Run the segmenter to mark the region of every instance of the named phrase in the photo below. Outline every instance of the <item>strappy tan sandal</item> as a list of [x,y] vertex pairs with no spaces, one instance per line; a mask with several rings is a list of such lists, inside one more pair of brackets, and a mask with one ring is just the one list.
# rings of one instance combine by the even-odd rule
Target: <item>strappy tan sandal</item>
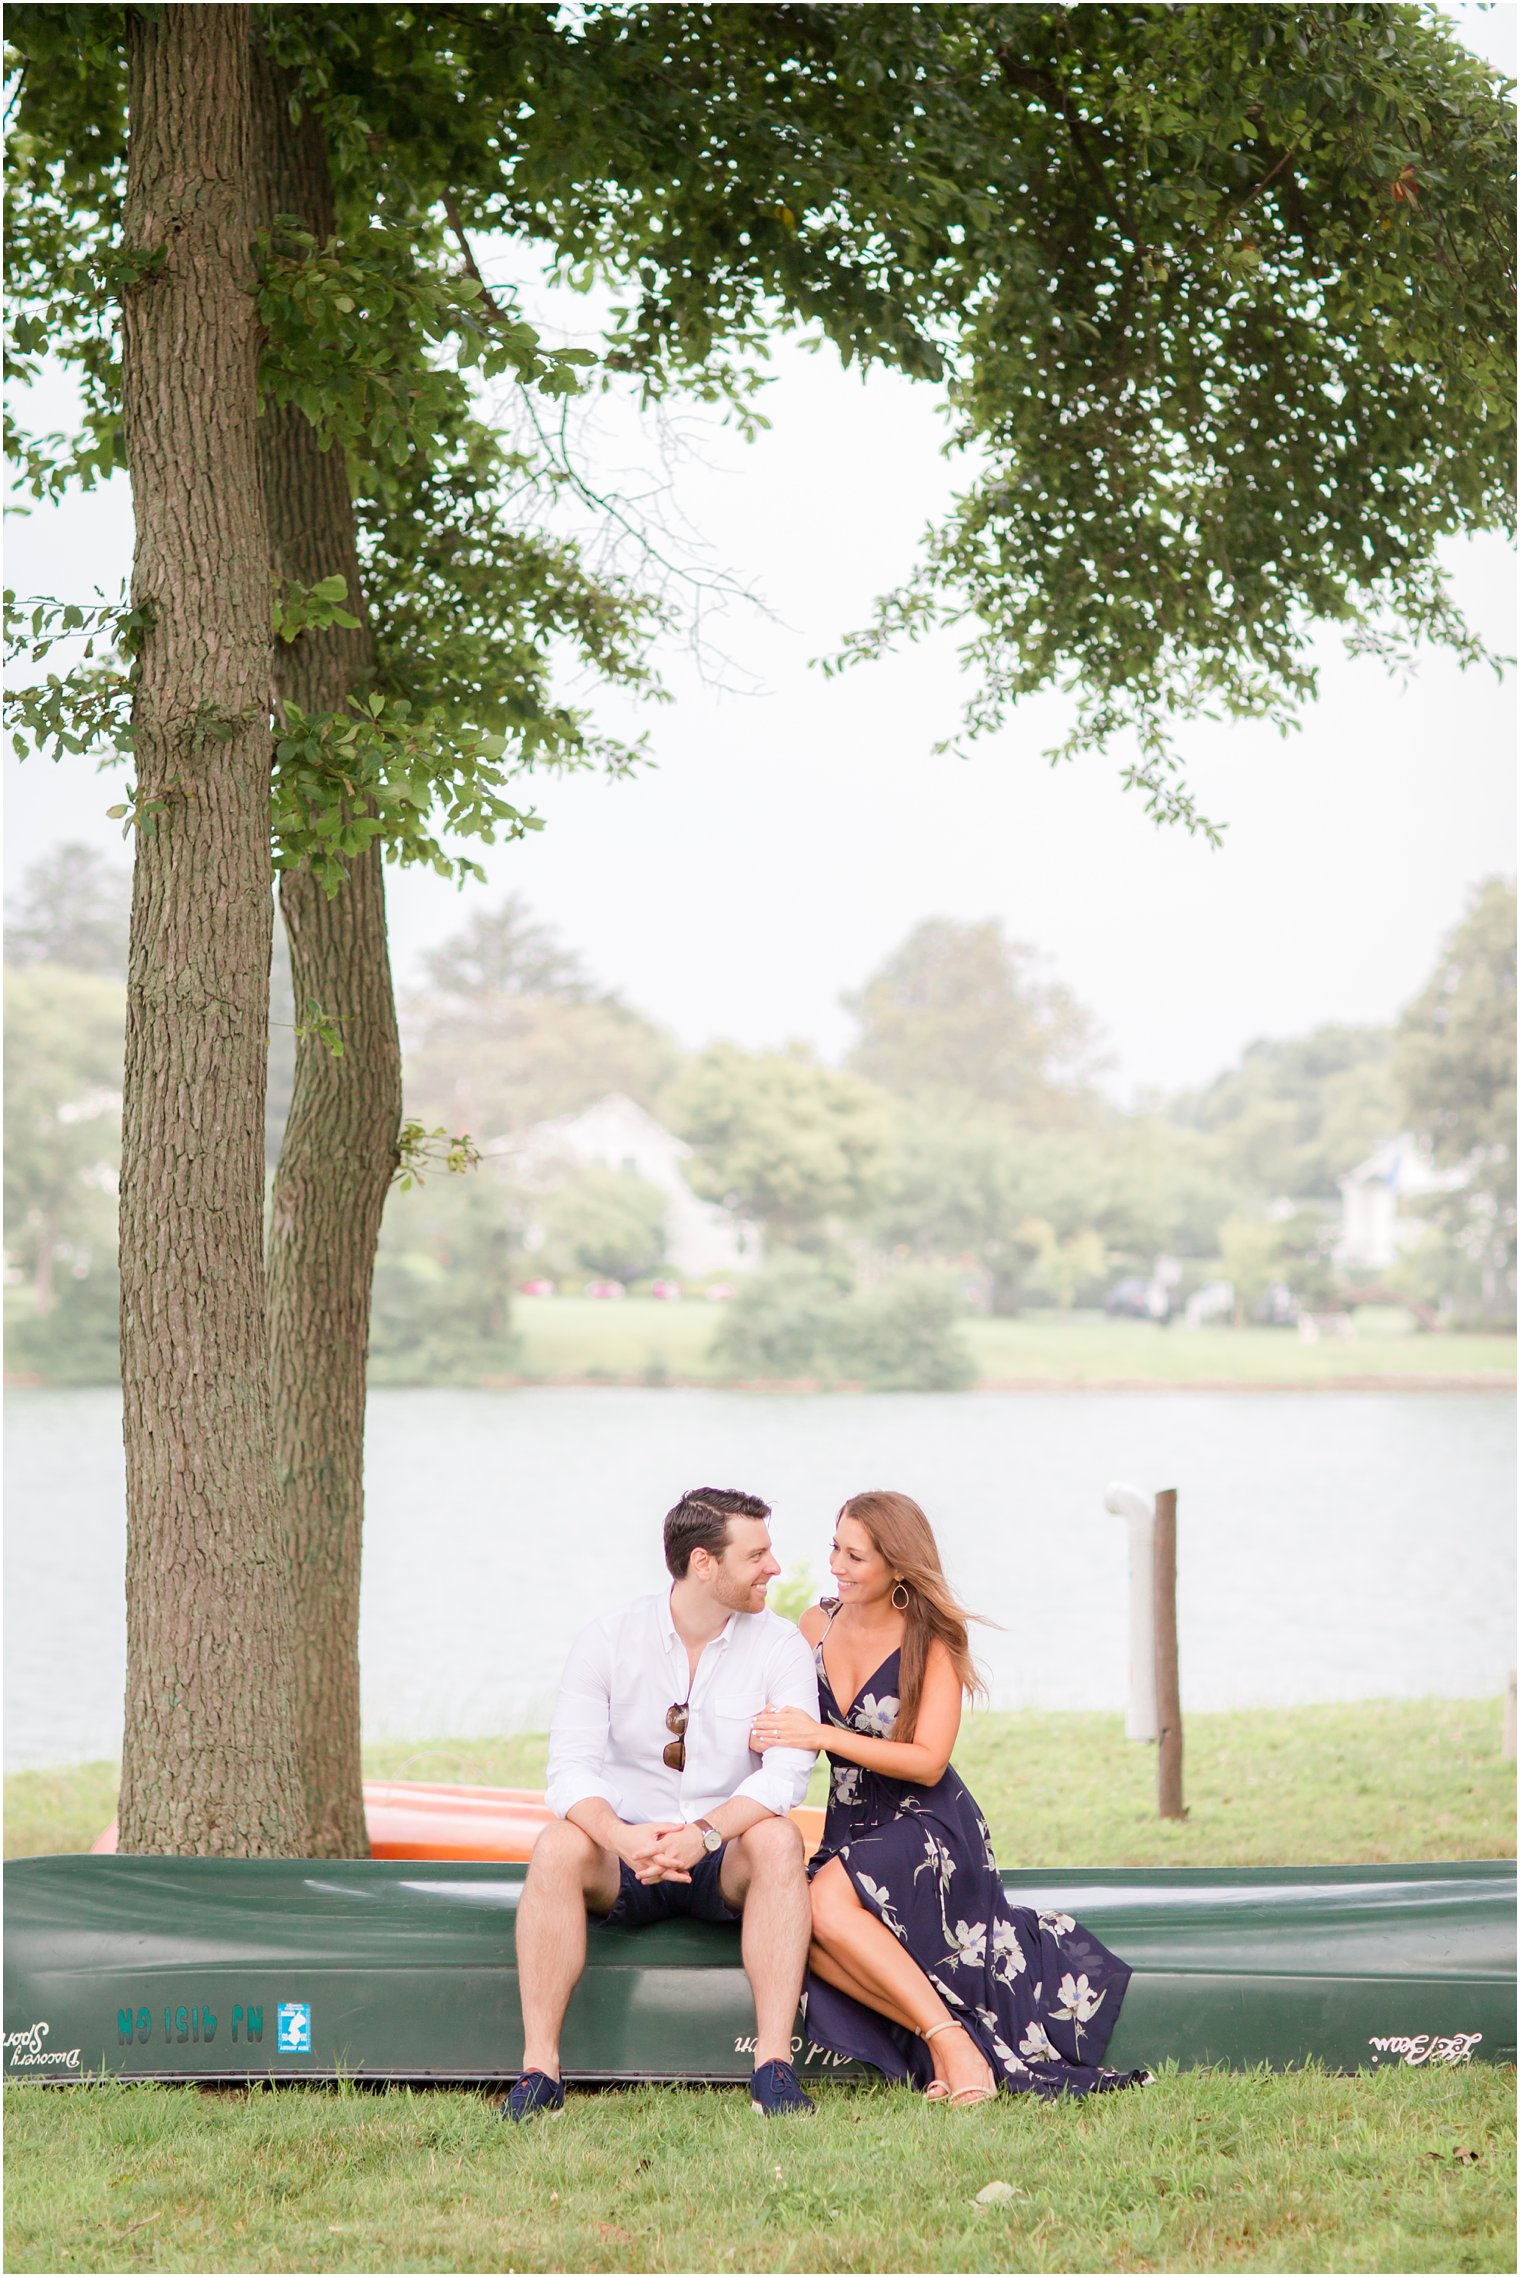
[[[936,2102],[947,2100],[949,2093],[948,2083],[936,2076],[924,2092],[926,2101]],[[919,2035],[926,2043],[947,2029],[957,2028],[952,2020],[945,2020],[921,2030]]]
[[[970,2108],[980,2103],[996,2099],[997,2089],[993,2080],[981,2085],[972,2085],[951,2092],[946,2082],[936,2077],[925,2091],[926,2101],[945,2102],[950,2107]],[[950,2029],[965,2030],[964,2026],[954,2018],[944,2020],[920,2031],[919,2036],[927,2043],[938,2034]]]

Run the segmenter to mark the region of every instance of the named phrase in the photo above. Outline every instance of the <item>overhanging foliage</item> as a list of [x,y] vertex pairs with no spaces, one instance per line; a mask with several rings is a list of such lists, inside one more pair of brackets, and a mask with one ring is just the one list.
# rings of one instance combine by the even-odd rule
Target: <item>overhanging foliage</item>
[[[1293,720],[1314,691],[1313,627],[1325,622],[1396,667],[1423,641],[1493,662],[1450,600],[1441,542],[1513,524],[1513,126],[1503,83],[1420,5],[1028,6],[284,8],[256,11],[260,32],[321,116],[340,196],[340,241],[265,246],[260,267],[270,397],[295,401],[349,453],[382,652],[376,693],[411,706],[402,744],[435,752],[424,806],[398,795],[383,828],[394,852],[439,861],[436,832],[522,826],[501,794],[502,764],[632,760],[550,693],[550,650],[565,640],[605,678],[653,690],[647,643],[669,614],[655,594],[589,569],[539,510],[576,478],[540,407],[587,384],[695,393],[754,423],[769,338],[788,326],[824,336],[847,362],[889,366],[942,387],[970,482],[907,580],[831,660],[832,670],[944,624],[960,628],[973,683],[962,738],[993,731],[1021,697],[1054,687],[1076,700],[1062,754],[1111,746],[1156,815],[1201,824],[1177,765],[1176,724],[1198,714]],[[17,103],[8,260],[19,376],[47,350],[72,369],[84,396],[78,432],[18,444],[25,484],[44,497],[119,463],[114,307],[124,127],[119,8],[13,8]],[[594,375],[482,288],[469,235],[507,233],[550,275],[619,295]],[[496,370],[520,382],[534,443],[519,450],[476,419],[469,378]],[[312,782],[352,815],[324,727]],[[372,790],[397,774],[375,736]]]

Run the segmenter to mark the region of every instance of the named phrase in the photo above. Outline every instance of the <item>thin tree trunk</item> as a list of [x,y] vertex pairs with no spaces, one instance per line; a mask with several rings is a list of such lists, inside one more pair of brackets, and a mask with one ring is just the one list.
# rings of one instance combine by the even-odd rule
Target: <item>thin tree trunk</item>
[[127,11],[130,139],[124,242],[159,260],[124,292],[123,411],[135,515],[134,606],[151,610],[133,713],[139,808],[128,981],[121,1190],[122,1365],[128,1501],[126,1706],[119,1835],[124,1851],[299,1856],[306,1835],[289,1670],[291,1576],[274,1473],[265,1318],[262,1136],[271,926],[268,548],[259,486],[255,385],[259,336],[250,259],[248,9],[235,3]]
[[38,1238],[36,1268],[34,1280],[36,1314],[38,1318],[46,1318],[53,1310],[55,1298],[55,1246],[56,1238],[53,1222],[50,1216],[45,1221]]
[[[401,1105],[400,1052],[388,954],[382,863],[377,846],[351,863],[346,884],[330,898],[306,865],[282,873],[280,894],[299,1024],[314,1003],[342,1037],[339,1057],[314,1033],[298,1035],[294,1087],[275,1180],[269,1244],[269,1314],[276,1462],[297,1575],[296,1666],[299,1742],[312,1856],[367,1855],[361,1784],[358,1633],[363,1497],[363,1441],[371,1286],[380,1221],[395,1162]],[[260,423],[260,447],[274,571],[305,586],[339,572],[360,628],[315,630],[276,646],[276,691],[309,713],[335,712],[372,674],[375,650],[363,609],[355,519],[341,449],[322,450],[303,412],[271,406]],[[290,77],[256,50],[253,59],[256,203],[261,224],[290,214],[323,243],[334,231],[333,199],[322,131],[309,108],[292,120]]]

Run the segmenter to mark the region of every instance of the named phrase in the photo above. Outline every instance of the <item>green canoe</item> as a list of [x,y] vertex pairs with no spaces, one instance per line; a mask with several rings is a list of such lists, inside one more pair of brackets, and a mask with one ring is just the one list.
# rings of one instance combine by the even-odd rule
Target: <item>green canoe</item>
[[[14,1862],[5,1870],[5,2076],[59,2082],[103,2073],[138,2079],[336,2078],[472,2081],[511,2077],[522,2058],[513,1930],[522,1866],[429,1861],[289,1862],[67,1855]],[[1515,2059],[1515,1863],[1501,1861],[1435,1865],[1027,1872],[1007,1877],[1012,1902],[1073,1913],[1136,1970],[1108,2054],[1115,2066],[1299,2064],[1313,2057],[1338,2070]],[[587,1971],[571,2005],[563,2048],[567,2074],[586,2080],[747,2078],[754,2024],[734,1930],[675,1922],[637,1932],[594,1926]],[[834,2067],[798,2028],[798,2067],[815,2076]]]

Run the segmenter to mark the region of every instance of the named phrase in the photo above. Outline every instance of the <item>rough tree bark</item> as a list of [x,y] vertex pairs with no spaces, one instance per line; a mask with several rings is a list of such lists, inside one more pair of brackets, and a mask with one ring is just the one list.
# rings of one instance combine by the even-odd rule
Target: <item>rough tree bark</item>
[[[361,1784],[358,1633],[363,1495],[363,1439],[371,1285],[381,1216],[395,1163],[401,1107],[401,1064],[388,951],[382,863],[376,846],[351,864],[346,884],[331,898],[305,865],[282,873],[280,892],[298,1020],[315,1004],[339,1032],[344,1050],[337,1057],[316,1033],[298,1034],[294,1089],[275,1179],[268,1250],[270,1344],[276,1464],[296,1577],[295,1664],[299,1744],[311,1856],[367,1855]],[[299,407],[269,407],[261,421],[259,439],[273,568],[304,586],[340,572],[360,628],[313,630],[275,648],[275,692],[310,713],[332,712],[371,677],[375,653],[362,598],[355,518],[341,449],[319,450],[315,431]],[[255,48],[252,56],[256,218],[261,227],[292,215],[322,243],[335,231],[334,203],[322,131],[309,109],[291,119],[291,79]]]
[[133,605],[151,610],[133,716],[139,808],[129,961],[121,1187],[122,1364],[128,1501],[126,1705],[119,1833],[124,1851],[299,1856],[306,1829],[288,1664],[292,1596],[271,1438],[263,1250],[263,1124],[271,923],[268,547],[259,488],[255,383],[259,336],[250,259],[248,9],[239,4],[127,11],[130,137],[124,244],[156,259],[124,292],[123,412],[136,524]]

